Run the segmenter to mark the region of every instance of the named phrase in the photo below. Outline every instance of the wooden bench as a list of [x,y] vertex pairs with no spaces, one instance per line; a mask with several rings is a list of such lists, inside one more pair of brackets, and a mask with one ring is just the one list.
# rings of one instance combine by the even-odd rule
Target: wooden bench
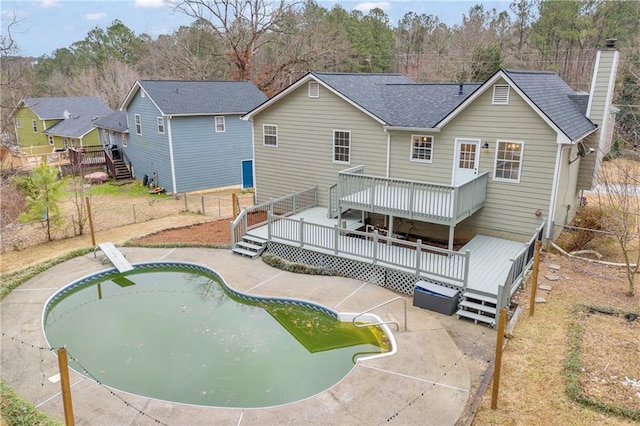
[[134,268],[119,250],[115,247],[113,243],[109,242],[99,244],[97,248],[94,251],[94,256],[95,258],[95,253],[98,249],[102,251],[105,255],[108,260],[114,265],[119,272],[125,272],[133,270]]

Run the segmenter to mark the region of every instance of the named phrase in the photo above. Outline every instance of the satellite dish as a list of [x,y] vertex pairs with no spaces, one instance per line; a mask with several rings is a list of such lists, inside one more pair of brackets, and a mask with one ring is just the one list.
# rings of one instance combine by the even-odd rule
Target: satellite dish
[[586,147],[582,141],[580,141],[577,143],[578,155],[580,157],[584,157],[587,153]]

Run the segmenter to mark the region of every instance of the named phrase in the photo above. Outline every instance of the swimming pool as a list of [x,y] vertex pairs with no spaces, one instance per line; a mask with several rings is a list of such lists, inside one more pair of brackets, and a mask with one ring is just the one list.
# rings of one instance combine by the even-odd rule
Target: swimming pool
[[232,290],[216,272],[198,265],[185,263],[137,264],[132,273],[120,274],[112,270],[83,278],[67,286],[51,297],[45,306],[42,322],[50,347],[65,346],[76,361],[70,360],[70,366],[82,374],[116,389],[157,399],[198,405],[253,408],[279,405],[308,398],[336,384],[349,372],[359,358],[392,353],[393,339],[388,330],[377,327],[354,327],[350,321],[339,321],[337,312],[312,303],[293,299],[256,297]]

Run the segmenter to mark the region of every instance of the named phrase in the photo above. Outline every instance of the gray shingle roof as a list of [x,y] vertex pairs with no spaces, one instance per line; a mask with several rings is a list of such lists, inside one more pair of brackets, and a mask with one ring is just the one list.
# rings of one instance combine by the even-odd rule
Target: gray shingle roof
[[164,114],[185,115],[213,114],[246,113],[268,99],[255,85],[247,81],[194,81],[156,80],[142,80],[138,82],[147,94]]
[[580,102],[576,102],[576,94],[555,72],[535,71],[524,71],[504,70],[505,73],[523,93],[566,135],[572,140],[576,140],[588,133],[596,129],[596,125],[589,120],[581,109]]
[[124,132],[128,130],[127,116],[125,111],[118,110],[111,113],[107,115],[98,117],[93,120],[93,125],[96,127],[102,128],[119,132]]
[[333,73],[312,73],[316,78],[328,85],[390,126],[403,127],[432,128],[475,90],[481,85],[464,83],[463,88],[463,95],[459,95],[459,84],[455,83],[435,84],[420,84],[401,74],[355,74]]
[[47,120],[62,120],[42,133],[76,138],[82,136],[93,129],[92,122],[93,118],[111,113],[113,111],[97,97],[59,97],[57,98],[25,98],[24,101],[25,106],[30,108],[40,119]]

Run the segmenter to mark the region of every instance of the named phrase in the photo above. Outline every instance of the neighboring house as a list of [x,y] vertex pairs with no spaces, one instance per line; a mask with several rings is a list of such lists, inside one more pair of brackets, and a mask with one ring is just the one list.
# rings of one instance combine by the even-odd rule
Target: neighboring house
[[264,102],[268,98],[250,82],[212,81],[160,81],[142,80],[135,83],[120,108],[126,113],[129,129],[128,142],[121,147],[131,162],[136,178],[156,179],[156,184],[173,193],[181,193],[204,189],[236,186],[253,187],[253,161],[251,124],[239,119],[242,115]]
[[98,129],[100,146],[101,145],[105,147],[117,146],[127,148],[128,132],[129,134],[128,128],[126,112],[119,110],[104,116],[96,117],[93,121],[93,126]]
[[98,134],[92,123],[95,117],[107,115],[113,111],[97,97],[56,97],[54,98],[24,98],[11,113],[14,122],[18,145],[22,147],[50,146],[52,150],[64,150],[70,147],[77,147],[99,145]]
[[[450,248],[454,239],[466,241],[478,233],[525,242],[542,222],[564,225],[571,220],[580,204],[582,190],[591,190],[600,161],[611,147],[612,107],[611,102],[619,52],[612,47],[598,53],[590,94],[573,91],[557,74],[550,72],[500,70],[482,84],[419,84],[400,74],[366,74],[310,73],[243,117],[253,123],[256,196],[258,203],[296,191],[318,186],[318,205],[330,208],[329,216],[336,217],[349,208],[363,211],[371,224],[388,229],[391,234],[405,234],[448,241]],[[406,181],[451,191],[466,182],[476,184],[473,192],[481,198],[467,213],[447,221],[432,212],[417,216],[415,206],[407,207],[405,198],[396,196],[393,206],[385,199],[349,200],[346,196],[355,191],[348,188],[363,184],[358,176],[363,174],[373,179]],[[547,226],[546,237],[557,237],[560,227]]]

